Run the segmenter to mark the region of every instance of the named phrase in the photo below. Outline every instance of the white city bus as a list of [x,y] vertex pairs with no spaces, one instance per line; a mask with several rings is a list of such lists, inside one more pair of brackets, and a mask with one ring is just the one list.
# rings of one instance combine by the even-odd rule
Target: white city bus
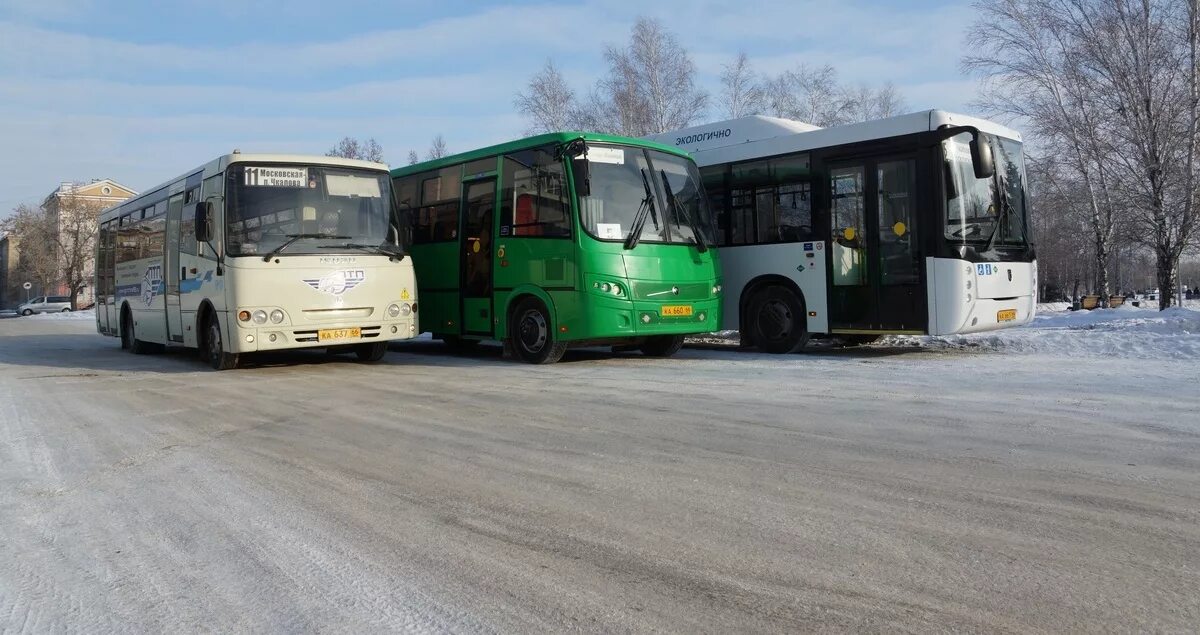
[[936,110],[823,129],[794,121],[752,116],[657,135],[653,139],[689,150],[699,166],[718,221],[718,241],[725,289],[724,328],[739,330],[743,344],[778,353],[796,351],[813,335],[832,335],[850,344],[871,341],[884,334],[948,334],[978,332],[1029,323],[1035,313],[1036,261],[1030,238],[1021,137],[1017,132],[989,121]]
[[404,255],[403,233],[393,227],[391,182],[386,165],[342,158],[240,153],[236,150],[102,213],[97,244],[97,331],[121,338],[122,347],[138,354],[171,345],[195,348],[218,371],[235,367],[242,353],[312,347],[354,351],[361,360],[376,361],[385,354],[389,340],[413,338],[417,332],[415,279],[411,260]]

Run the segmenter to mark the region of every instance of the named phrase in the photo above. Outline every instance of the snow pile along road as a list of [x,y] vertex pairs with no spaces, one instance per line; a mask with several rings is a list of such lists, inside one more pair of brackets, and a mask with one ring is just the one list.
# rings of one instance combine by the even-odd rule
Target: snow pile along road
[[1200,311],[1189,308],[1172,308],[1162,311],[1152,308],[1126,306],[1116,308],[1090,311],[1051,311],[1039,312],[1032,323],[1023,327],[987,333],[938,337],[890,336],[880,341],[877,346],[916,347],[933,349],[976,349],[1023,353],[1047,353],[1071,356],[1090,356],[1157,359],[1200,359]]
[[27,316],[23,319],[40,319],[63,320],[76,320],[95,321],[96,317],[93,309],[70,312],[42,313],[35,314]]

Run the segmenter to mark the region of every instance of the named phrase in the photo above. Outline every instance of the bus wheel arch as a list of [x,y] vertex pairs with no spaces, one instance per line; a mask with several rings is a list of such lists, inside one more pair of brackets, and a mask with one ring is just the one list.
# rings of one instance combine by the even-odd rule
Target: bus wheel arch
[[228,370],[236,367],[238,363],[238,355],[230,353],[225,350],[221,326],[216,310],[208,300],[203,300],[197,312],[197,342],[200,357],[216,370]]
[[132,314],[132,310],[128,302],[124,302],[120,312],[120,333],[122,349],[127,350],[132,353],[138,355],[142,355],[151,352],[151,344],[138,339],[136,335],[136,324]]
[[536,364],[549,364],[560,361],[568,345],[558,338],[557,323],[552,303],[544,293],[521,292],[516,294],[511,298],[506,312],[505,351],[526,362]]
[[755,346],[766,352],[777,354],[789,353],[801,349],[807,342],[810,336],[807,326],[807,303],[804,294],[794,281],[779,275],[765,275],[753,280],[744,287],[739,302],[739,332],[742,346]]

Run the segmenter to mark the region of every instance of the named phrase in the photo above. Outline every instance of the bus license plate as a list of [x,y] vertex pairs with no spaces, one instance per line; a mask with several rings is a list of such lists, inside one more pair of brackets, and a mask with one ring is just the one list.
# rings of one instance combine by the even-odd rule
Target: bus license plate
[[1007,309],[1005,310],[1001,310],[997,312],[997,321],[999,322],[1014,321],[1017,317],[1017,311],[1014,309]]
[[665,317],[687,317],[692,315],[693,311],[693,307],[689,305],[666,305],[662,307],[661,314]]
[[355,327],[356,328],[332,329],[324,329],[318,330],[318,341],[322,342],[329,340],[352,339],[357,339],[361,338],[361,328]]

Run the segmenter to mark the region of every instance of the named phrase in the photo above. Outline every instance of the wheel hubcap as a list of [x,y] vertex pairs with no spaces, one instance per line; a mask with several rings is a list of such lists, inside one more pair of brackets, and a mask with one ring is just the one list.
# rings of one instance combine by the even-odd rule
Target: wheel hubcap
[[758,321],[760,332],[769,339],[778,340],[786,338],[791,332],[793,325],[793,317],[789,308],[783,302],[772,301],[765,304],[760,312]]
[[548,331],[546,321],[539,311],[531,310],[524,314],[519,324],[519,339],[522,346],[526,351],[533,353],[539,352],[546,343]]

